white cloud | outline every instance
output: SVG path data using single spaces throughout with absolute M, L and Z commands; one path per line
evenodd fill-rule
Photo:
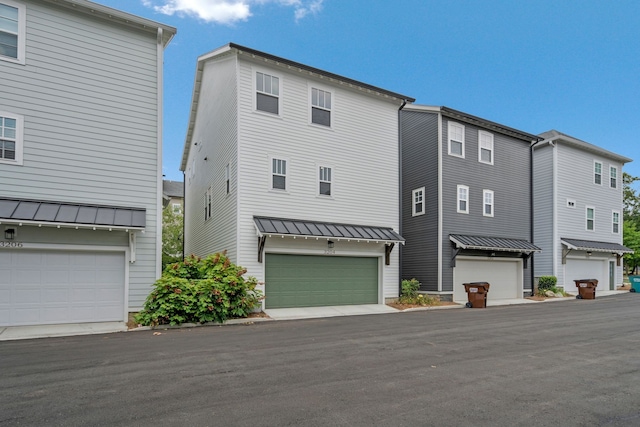
M 151 8 L 160 13 L 171 15 L 175 14 L 195 17 L 204 21 L 222 24 L 232 24 L 239 21 L 245 21 L 252 16 L 251 7 L 255 5 L 263 5 L 269 3 L 274 3 L 286 7 L 292 7 L 294 10 L 294 19 L 298 21 L 311 14 L 316 14 L 321 11 L 324 0 L 141 0 L 144 5 Z

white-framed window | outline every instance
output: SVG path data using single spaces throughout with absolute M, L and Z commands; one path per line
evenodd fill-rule
M 318 172 L 319 173 L 318 178 L 319 178 L 318 183 L 319 195 L 328 196 L 332 196 L 332 167 L 320 166 L 319 165 Z
M 494 192 L 491 190 L 483 190 L 483 216 L 492 217 L 494 216 Z
M 618 171 L 617 167 L 613 166 L 610 166 L 610 188 L 614 188 L 613 189 L 617 188 L 617 183 Z
M 566 206 L 569 208 L 575 208 L 576 206 L 576 200 L 572 199 L 566 199 Z
M 457 212 L 467 214 L 469 213 L 469 187 L 464 185 L 457 185 Z
M 493 165 L 494 161 L 494 135 L 488 132 L 483 131 L 479 131 L 478 140 L 478 161 L 482 163 Z
M 225 167 L 225 188 L 226 194 L 229 194 L 230 192 L 230 166 L 228 163 Z
M 179 203 L 172 203 L 172 208 L 173 212 L 178 214 L 182 212 L 182 205 Z
M 464 158 L 465 156 L 465 128 L 463 125 L 453 122 L 448 122 L 448 154 Z
M 262 111 L 278 115 L 279 113 L 280 87 L 280 78 L 276 76 L 258 71 L 255 73 L 256 79 L 256 110 Z
M 21 64 L 25 64 L 25 40 L 26 10 L 24 5 L 10 0 L 0 0 L 0 60 L 15 62 Z
M 616 234 L 620 234 L 620 212 L 618 211 L 612 211 L 612 233 Z
M 24 120 L 22 116 L 6 112 L 0 111 L 0 163 L 19 165 L 23 165 L 23 132 Z
M 594 161 L 594 184 L 601 185 L 602 183 L 602 163 L 597 161 Z
M 271 189 L 280 190 L 287 190 L 287 160 L 283 159 L 275 158 L 271 158 Z
M 594 231 L 595 229 L 595 208 L 593 207 L 587 206 L 586 209 L 586 230 L 589 231 Z
M 421 187 L 412 191 L 412 216 L 417 216 L 425 214 L 425 187 Z
M 211 218 L 212 214 L 212 205 L 213 193 L 213 189 L 210 185 L 205 192 L 204 197 L 204 219 L 205 221 Z
M 331 92 L 313 87 L 311 89 L 311 122 L 315 124 L 331 127 L 332 94 Z

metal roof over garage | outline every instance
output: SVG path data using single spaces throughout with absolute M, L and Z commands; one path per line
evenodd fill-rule
M 108 229 L 122 229 L 141 230 L 145 228 L 146 222 L 146 209 L 142 208 L 122 207 L 80 204 L 61 202 L 0 198 L 0 223 L 10 224 L 58 226 L 81 228 Z
M 561 238 L 561 242 L 569 249 L 593 252 L 604 252 L 622 254 L 635 252 L 633 250 L 620 244 L 616 243 L 583 240 L 577 239 Z
M 523 239 L 516 239 L 482 236 L 451 234 L 449 239 L 460 249 L 484 250 L 493 251 L 513 252 L 528 253 L 526 254 L 541 252 L 541 249 L 528 241 Z
M 335 223 L 311 221 L 279 218 L 275 218 L 254 216 L 254 222 L 260 236 L 283 236 L 310 237 L 341 240 L 362 241 L 372 241 L 390 243 L 404 243 L 405 240 L 391 228 L 387 227 L 383 227 Z

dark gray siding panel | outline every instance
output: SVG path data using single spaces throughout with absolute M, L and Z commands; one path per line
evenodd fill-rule
M 443 191 L 443 291 L 452 291 L 453 271 L 450 265 L 451 243 L 448 238 L 449 234 L 465 234 L 531 240 L 530 204 L 530 155 L 529 142 L 521 140 L 490 131 L 494 136 L 494 164 L 490 165 L 478 162 L 478 132 L 481 128 L 465 123 L 465 158 L 454 157 L 447 154 L 447 140 L 448 118 L 443 117 L 443 170 L 442 175 Z M 469 214 L 457 213 L 457 185 L 465 185 L 469 187 Z M 483 217 L 483 190 L 494 190 L 494 217 Z M 530 288 L 531 278 L 529 268 L 524 273 L 524 289 Z
M 438 257 L 437 242 L 438 220 L 438 115 L 434 113 L 407 111 L 401 111 L 400 115 L 402 160 L 402 222 L 401 235 L 407 240 L 402 248 L 402 279 L 417 278 L 422 284 L 422 290 L 437 291 L 438 285 Z M 425 186 L 425 215 L 412 217 L 412 190 Z

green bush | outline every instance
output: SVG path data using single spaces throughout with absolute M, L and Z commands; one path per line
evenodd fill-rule
M 225 253 L 218 253 L 202 258 L 192 255 L 181 262 L 167 265 L 160 279 L 154 284 L 154 288 L 146 300 L 143 310 L 136 315 L 135 321 L 143 325 L 151 325 L 191 323 L 222 322 L 229 318 L 246 317 L 261 301 L 262 293 L 256 289 L 257 281 L 254 277 L 243 278 L 247 270 L 230 262 Z
M 409 280 L 402 280 L 401 287 L 401 296 L 406 297 L 415 297 L 417 296 L 420 285 L 417 279 L 414 278 Z
M 556 286 L 557 282 L 557 278 L 554 276 L 541 276 L 540 278 L 539 276 L 538 288 L 539 292 L 543 292 L 549 290 L 553 290 Z

